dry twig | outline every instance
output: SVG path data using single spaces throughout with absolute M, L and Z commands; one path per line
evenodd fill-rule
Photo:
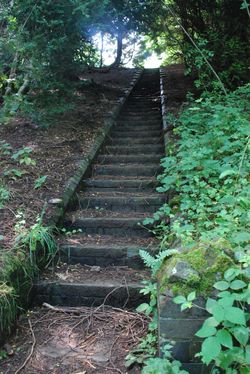
M 33 341 L 30 353 L 29 354 L 22 365 L 16 370 L 15 374 L 16 374 L 20 373 L 22 369 L 24 369 L 27 364 L 31 358 L 34 352 L 34 349 L 36 344 L 36 340 L 32 325 L 31 321 L 28 317 L 28 321 L 30 329 L 32 336 Z

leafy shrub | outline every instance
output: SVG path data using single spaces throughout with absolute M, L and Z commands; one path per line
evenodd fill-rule
M 234 264 L 228 265 L 223 279 L 218 279 L 214 286 L 217 291 L 217 297 L 208 298 L 205 308 L 210 315 L 196 335 L 204 340 L 201 351 L 198 355 L 205 364 L 214 364 L 213 373 L 218 373 L 222 370 L 229 374 L 240 373 L 244 374 L 249 372 L 249 335 L 247 305 L 249 301 L 249 240 L 249 188 L 248 184 L 250 160 L 249 153 L 250 123 L 249 119 L 250 107 L 249 103 L 250 93 L 250 85 L 246 85 L 226 96 L 215 94 L 205 94 L 199 99 L 190 103 L 180 116 L 174 129 L 176 140 L 169 149 L 168 156 L 162 159 L 163 173 L 158 177 L 162 185 L 158 188 L 158 192 L 169 193 L 170 200 L 155 213 L 153 218 L 146 219 L 144 224 L 156 224 L 152 231 L 161 239 L 163 256 L 166 252 L 165 248 L 172 248 L 177 243 L 188 250 L 198 248 L 202 244 L 205 248 L 216 247 L 219 242 L 221 251 L 230 256 Z M 184 309 L 195 307 L 196 292 L 192 291 L 188 296 L 179 295 L 174 300 Z M 151 257 L 142 253 L 144 261 L 152 270 L 157 272 L 165 257 L 160 255 L 153 261 Z M 171 198 L 174 189 L 175 196 Z
M 223 280 L 217 281 L 214 286 L 218 293 L 216 298 L 208 298 L 206 304 L 205 309 L 210 315 L 204 322 L 202 328 L 194 335 L 204 339 L 201 350 L 196 356 L 201 357 L 202 361 L 207 365 L 214 361 L 216 366 L 231 374 L 235 373 L 247 374 L 249 369 L 250 362 L 249 353 L 249 334 L 250 330 L 247 324 L 250 318 L 247 312 L 247 304 L 249 304 L 250 290 L 247 284 L 244 280 L 249 280 L 249 274 L 250 255 L 238 258 L 241 266 L 233 268 L 229 268 L 224 274 Z M 181 304 L 181 310 L 189 308 L 196 307 L 195 301 L 195 293 L 193 292 L 186 298 L 182 296 L 177 296 L 174 300 L 177 304 Z
M 157 191 L 165 193 L 174 189 L 177 195 L 167 204 L 155 214 L 155 221 L 165 215 L 171 218 L 171 224 L 160 230 L 161 239 L 169 243 L 175 239 L 181 239 L 184 245 L 195 245 L 198 241 L 211 242 L 220 238 L 226 240 L 231 248 L 239 250 L 243 249 L 250 238 L 247 228 L 249 223 L 248 211 L 249 207 L 249 197 L 248 175 L 250 163 L 248 150 L 249 146 L 250 124 L 247 114 L 250 108 L 248 99 L 250 95 L 250 84 L 237 90 L 227 97 L 223 97 L 210 95 L 196 101 L 182 113 L 179 119 L 179 126 L 175 128 L 174 133 L 178 138 L 175 147 L 169 155 L 161 160 L 164 171 L 159 178 L 162 185 Z

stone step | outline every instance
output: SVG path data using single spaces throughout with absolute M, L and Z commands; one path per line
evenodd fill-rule
M 157 115 L 150 115 L 148 116 L 145 112 L 144 114 L 135 116 L 128 114 L 130 115 L 125 115 L 121 116 L 117 119 L 116 123 L 120 123 L 124 124 L 125 123 L 129 125 L 130 123 L 134 124 L 138 123 L 142 125 L 144 121 L 149 123 L 144 124 L 144 126 L 149 125 L 152 123 L 155 125 L 162 125 L 162 117 L 161 117 Z
M 124 242 L 123 240 L 114 240 L 113 236 L 100 237 L 100 236 L 85 237 L 80 235 L 76 236 L 73 236 L 59 244 L 59 254 L 60 258 L 64 263 L 106 267 L 109 266 L 127 266 L 134 269 L 143 269 L 144 265 L 139 255 L 139 250 L 143 249 L 151 253 L 157 252 L 157 245 L 158 244 L 146 241 L 128 241 Z
M 140 131 L 136 130 L 132 131 L 121 131 L 117 129 L 118 130 L 113 130 L 110 135 L 113 138 L 128 138 L 132 137 L 133 139 L 134 137 L 137 138 L 142 137 L 143 139 L 148 138 L 162 137 L 162 131 L 160 130 L 156 130 Z
M 79 193 L 72 201 L 69 208 L 74 209 L 86 210 L 85 215 L 88 209 L 97 209 L 98 211 L 102 211 L 107 210 L 115 212 L 143 212 L 149 212 L 154 213 L 164 204 L 165 200 L 164 196 L 156 194 L 152 195 L 146 194 L 137 196 L 131 193 L 129 194 L 123 195 L 120 193 L 113 193 L 113 196 L 111 192 L 104 194 L 93 194 Z
M 145 118 L 143 121 L 143 119 L 136 121 L 132 120 L 128 120 L 120 119 L 116 122 L 117 124 L 117 126 L 121 126 L 128 125 L 137 127 L 138 126 L 149 126 L 153 127 L 156 126 L 160 126 L 158 125 L 162 123 L 159 121 L 152 121 Z
M 120 116 L 120 117 L 125 118 L 130 118 L 139 119 L 143 117 L 144 119 L 144 114 L 139 114 L 134 112 L 130 112 L 126 110 L 126 111 L 121 113 Z M 161 113 L 147 113 L 147 118 L 151 119 L 154 118 L 158 120 L 162 118 Z
M 105 148 L 106 152 L 110 154 L 128 154 L 128 155 L 141 153 L 145 153 L 145 154 L 154 152 L 155 154 L 159 153 L 157 154 L 163 155 L 164 150 L 164 146 L 161 144 L 149 144 L 151 145 L 146 144 L 143 144 L 139 145 L 131 145 L 127 146 L 123 145 L 119 146 L 111 145 L 107 145 Z
M 161 114 L 160 108 L 154 107 L 147 104 L 145 105 L 140 104 L 142 105 L 130 105 L 125 108 L 124 109 L 121 113 L 120 116 L 128 114 L 132 116 L 147 116 L 145 115 L 154 116 L 158 116 L 158 118 Z
M 164 156 L 160 154 L 151 153 L 153 154 L 148 154 L 128 155 L 118 155 L 100 154 L 97 158 L 97 162 L 101 164 L 107 164 L 136 163 L 141 163 L 145 164 L 150 163 L 160 163 L 160 159 Z
M 124 109 L 121 113 L 121 115 L 125 114 L 141 116 L 144 115 L 153 115 L 151 116 L 158 115 L 158 117 L 161 113 L 160 108 L 154 107 L 152 107 L 146 104 L 144 105 L 137 105 L 133 104 L 126 107 Z
M 153 126 L 151 125 L 138 124 L 134 125 L 126 124 L 122 124 L 114 126 L 113 131 L 117 131 L 121 132 L 132 131 L 144 132 L 157 131 L 162 132 L 163 130 L 162 125 L 160 122 L 158 125 L 154 124 Z
M 73 214 L 68 214 L 65 218 L 63 226 L 70 230 L 81 229 L 83 234 L 88 235 L 111 235 L 121 237 L 135 237 L 146 238 L 151 237 L 150 232 L 140 225 L 139 222 L 142 222 L 146 215 L 139 216 L 137 212 L 137 217 L 134 217 L 134 215 L 120 216 L 112 216 L 112 212 L 105 212 L 106 216 L 99 217 L 97 216 L 90 217 L 82 216 L 76 216 Z M 97 215 L 98 215 L 97 211 L 92 213 Z M 80 212 L 76 212 L 80 214 Z
M 162 144 L 163 142 L 163 138 L 161 137 L 144 137 L 146 138 L 140 137 L 141 138 L 132 137 L 114 138 L 110 137 L 109 140 L 109 144 L 118 146 L 121 145 L 126 145 L 131 146 L 143 144 L 141 145 L 153 145 Z
M 34 305 L 41 305 L 44 303 L 48 303 L 55 306 L 69 306 L 73 307 L 80 306 L 96 307 L 105 303 L 105 305 L 114 307 L 134 309 L 142 303 L 147 301 L 149 299 L 140 293 L 140 291 L 143 287 L 140 282 L 128 282 L 125 284 L 121 282 L 115 282 L 111 278 L 100 282 L 92 280 L 88 282 L 76 282 L 70 283 L 59 281 L 40 281 L 35 283 L 32 290 L 32 299 Z M 96 274 L 96 275 L 98 279 L 98 274 Z
M 127 102 L 123 109 L 124 110 L 129 107 L 133 107 L 138 109 L 139 107 L 148 108 L 157 108 L 159 109 L 160 107 L 158 103 L 151 99 L 147 99 L 139 98 L 135 99 L 131 98 L 131 100 Z
M 92 175 L 95 176 L 107 175 L 126 176 L 155 176 L 161 169 L 160 165 L 157 163 L 153 164 L 149 164 L 145 165 L 144 164 L 112 165 L 106 165 L 94 164 L 92 167 Z
M 126 192 L 135 192 L 148 191 L 153 192 L 158 184 L 156 178 L 138 179 L 112 179 L 89 179 L 81 181 L 80 187 L 89 189 L 87 191 L 105 192 L 108 190 L 109 192 L 113 191 Z
M 140 89 L 133 91 L 129 97 L 128 101 L 135 101 L 136 99 L 147 100 L 153 100 L 157 99 L 158 95 L 155 95 L 155 88 L 149 89 L 149 87 L 147 86 L 143 87 L 139 87 L 139 88 Z

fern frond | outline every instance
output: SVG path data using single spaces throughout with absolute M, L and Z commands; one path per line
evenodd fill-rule
M 146 251 L 145 250 L 141 250 L 140 249 L 139 254 L 143 261 L 145 265 L 151 269 L 153 269 L 155 260 L 155 258 Z

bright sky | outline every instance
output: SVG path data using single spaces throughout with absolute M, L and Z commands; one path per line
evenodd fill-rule
M 147 68 L 156 68 L 160 67 L 163 59 L 159 56 L 157 56 L 154 52 L 152 55 L 145 60 L 144 67 Z
M 112 43 L 105 36 L 104 41 L 103 49 L 104 47 L 103 55 L 103 59 L 104 65 L 109 65 L 113 63 L 115 58 L 116 43 Z M 155 52 L 151 56 L 146 59 L 145 60 L 144 67 L 147 68 L 156 68 L 160 67 L 162 60 L 159 56 L 157 56 Z M 101 34 L 97 33 L 93 38 L 94 43 L 100 52 L 101 48 Z M 132 62 L 133 61 L 129 61 L 125 66 L 130 68 L 133 67 Z M 135 46 L 135 54 L 138 49 L 138 46 Z M 126 43 L 126 39 L 125 39 L 124 43 L 125 45 Z

